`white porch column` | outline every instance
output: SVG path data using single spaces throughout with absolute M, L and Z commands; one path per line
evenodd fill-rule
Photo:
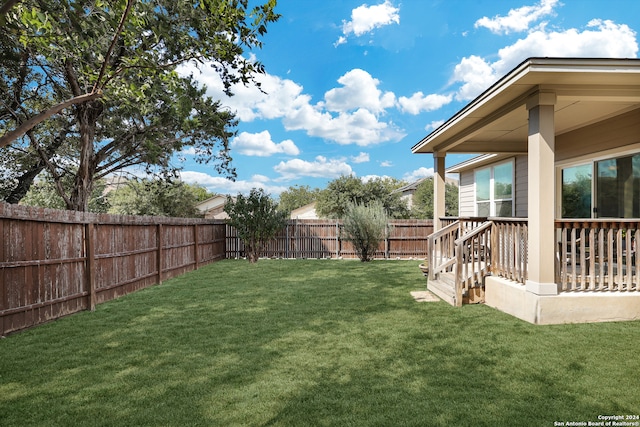
M 555 280 L 555 199 L 555 140 L 554 107 L 556 100 L 556 93 L 544 92 L 538 92 L 528 100 L 527 107 L 529 114 L 528 159 L 528 233 L 529 237 L 528 262 L 528 279 L 526 285 L 526 291 L 539 295 L 558 295 L 558 290 Z
M 434 232 L 442 228 L 440 218 L 444 216 L 446 212 L 445 205 L 445 153 L 437 152 L 433 152 L 434 160 L 434 194 L 433 198 L 434 208 Z

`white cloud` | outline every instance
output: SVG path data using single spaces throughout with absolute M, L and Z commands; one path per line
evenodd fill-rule
M 276 154 L 281 153 L 293 156 L 300 154 L 300 151 L 292 140 L 285 140 L 279 143 L 272 142 L 270 132 L 266 130 L 255 134 L 244 132 L 240 133 L 237 137 L 232 140 L 231 145 L 232 150 L 236 150 L 241 154 L 249 156 L 256 156 L 267 157 Z
M 420 167 L 420 168 L 405 174 L 402 179 L 410 183 L 416 181 L 422 178 L 428 177 L 432 177 L 434 174 L 434 169 L 432 168 Z
M 638 49 L 635 32 L 625 24 L 618 25 L 608 20 L 592 20 L 587 25 L 586 29 L 582 31 L 571 29 L 560 32 L 541 29 L 530 32 L 526 38 L 522 39 L 511 45 L 499 50 L 499 60 L 491 65 L 498 75 L 502 75 L 509 71 L 526 58 L 535 56 L 544 57 L 576 57 L 595 58 L 600 57 L 623 58 L 637 57 Z
M 343 175 L 351 175 L 353 172 L 351 167 L 342 159 L 328 159 L 322 156 L 318 156 L 311 162 L 299 159 L 293 159 L 285 162 L 283 161 L 274 167 L 274 170 L 282 176 L 279 180 L 289 180 L 304 177 L 329 178 L 337 178 Z
M 217 73 L 209 67 L 198 68 L 190 64 L 181 67 L 179 71 L 183 76 L 192 73 L 196 79 L 207 86 L 207 94 L 215 99 L 221 99 L 223 104 L 236 113 L 239 120 L 247 122 L 259 119 L 281 119 L 287 130 L 304 130 L 308 135 L 343 144 L 355 144 L 363 146 L 390 141 L 398 141 L 406 135 L 391 122 L 382 121 L 378 117 L 387 108 L 393 107 L 395 103 L 395 95 L 390 92 L 383 93 L 376 88 L 379 82 L 364 71 L 356 69 L 348 72 L 338 80 L 344 86 L 327 92 L 325 101 L 312 105 L 310 96 L 303 93 L 303 87 L 292 81 L 267 74 L 256 76 L 266 94 L 252 86 L 235 85 L 232 89 L 234 97 L 227 97 L 223 92 L 223 86 Z M 357 81 L 360 76 L 365 81 Z M 326 110 L 328 105 L 333 111 Z
M 392 162 L 387 160 L 388 161 L 381 161 L 380 164 L 381 167 L 392 167 L 393 165 L 393 163 Z
M 182 171 L 180 174 L 182 180 L 187 183 L 202 185 L 212 192 L 220 194 L 226 194 L 233 195 L 239 193 L 247 193 L 253 188 L 262 188 L 268 193 L 275 196 L 285 191 L 287 187 L 276 185 L 269 185 L 270 178 L 260 175 L 254 175 L 251 180 L 243 180 L 231 181 L 219 176 L 212 176 L 205 173 L 193 171 Z
M 196 80 L 207 87 L 207 95 L 215 99 L 220 99 L 225 106 L 236 113 L 238 119 L 247 122 L 257 119 L 275 119 L 283 117 L 291 110 L 310 102 L 310 96 L 302 93 L 303 87 L 289 79 L 285 79 L 265 73 L 256 75 L 256 81 L 260 83 L 262 91 L 252 84 L 247 85 L 237 84 L 232 87 L 233 97 L 228 97 L 224 92 L 224 86 L 217 72 L 211 67 L 206 65 L 198 67 L 194 64 L 190 63 L 178 66 L 178 73 L 182 75 L 193 74 Z
M 591 20 L 584 30 L 570 29 L 559 31 L 547 31 L 546 27 L 542 26 L 528 33 L 526 37 L 498 51 L 498 59 L 493 63 L 477 56 L 464 57 L 455 67 L 452 82 L 457 82 L 461 84 L 456 95 L 456 100 L 469 100 L 474 98 L 525 59 L 531 57 L 578 57 L 591 58 L 595 57 L 632 58 L 638 55 L 638 45 L 635 32 L 628 26 L 624 24 L 617 24 L 608 20 Z
M 415 92 L 410 98 L 404 97 L 400 97 L 398 101 L 402 111 L 411 114 L 416 115 L 423 111 L 434 111 L 451 102 L 453 98 L 451 95 L 430 94 L 425 96 L 422 92 Z
M 436 129 L 443 124 L 444 124 L 445 121 L 443 120 L 435 120 L 437 121 L 433 121 L 425 126 L 425 130 L 427 131 L 431 131 Z
M 379 121 L 376 115 L 365 109 L 359 109 L 352 113 L 340 113 L 335 117 L 327 112 L 323 112 L 311 106 L 307 105 L 295 111 L 284 119 L 284 125 L 287 130 L 305 130 L 308 135 L 322 138 L 336 142 L 342 145 L 355 144 L 361 146 L 366 146 L 389 141 L 398 141 L 404 137 L 405 133 L 393 124 Z
M 456 99 L 462 101 L 472 99 L 493 84 L 497 79 L 496 75 L 492 66 L 483 59 L 474 55 L 462 59 L 460 63 L 454 67 L 453 81 L 463 82 L 456 95 Z
M 257 182 L 261 182 L 265 183 L 270 181 L 271 179 L 268 177 L 264 175 L 258 174 L 256 174 L 252 176 L 251 181 Z
M 364 152 L 360 152 L 357 156 L 351 156 L 350 160 L 354 163 L 362 163 L 369 162 L 370 158 L 369 154 Z
M 370 32 L 375 29 L 383 27 L 388 25 L 400 23 L 399 8 L 394 7 L 390 1 L 386 0 L 385 2 L 377 5 L 369 6 L 364 4 L 352 10 L 351 15 L 351 21 L 343 21 L 343 32 L 344 36 L 339 39 L 339 43 L 341 40 L 346 41 L 343 37 L 353 33 L 358 37 Z
M 395 105 L 395 95 L 391 92 L 382 93 L 378 88 L 379 80 L 374 78 L 367 72 L 361 69 L 352 69 L 337 80 L 344 87 L 331 89 L 324 94 L 325 102 L 319 105 L 324 106 L 327 110 L 337 112 L 343 112 L 360 108 L 364 108 L 374 113 L 378 114 Z
M 539 4 L 532 6 L 524 6 L 517 9 L 511 9 L 506 16 L 497 16 L 493 18 L 484 17 L 475 22 L 475 28 L 482 27 L 489 29 L 492 32 L 498 34 L 508 34 L 513 31 L 520 32 L 528 30 L 531 24 L 543 17 L 552 14 L 554 7 L 558 4 L 558 0 L 541 0 Z

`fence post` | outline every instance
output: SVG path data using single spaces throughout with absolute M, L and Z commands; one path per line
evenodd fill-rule
M 385 227 L 385 253 L 384 255 L 385 259 L 389 259 L 389 236 L 390 230 L 389 223 L 387 223 Z
M 339 228 L 339 224 L 337 219 L 336 221 L 336 258 L 339 258 L 340 256 L 340 247 Z
M 194 224 L 194 243 L 195 247 L 194 252 L 195 266 L 195 270 L 198 270 L 199 266 L 199 255 L 198 257 L 199 249 L 198 228 L 198 224 Z
M 162 275 L 163 269 L 162 261 L 163 259 L 163 229 L 162 224 L 157 224 L 157 242 L 158 246 L 157 253 L 158 280 L 158 284 L 162 284 L 163 273 Z
M 85 237 L 86 259 L 86 276 L 88 291 L 88 307 L 90 311 L 95 311 L 96 302 L 95 287 L 95 249 L 94 230 L 95 224 L 91 223 L 85 223 Z

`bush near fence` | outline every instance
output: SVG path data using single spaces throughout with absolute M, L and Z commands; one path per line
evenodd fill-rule
M 53 320 L 83 310 L 92 310 L 98 304 L 156 284 L 219 259 L 244 257 L 243 246 L 233 228 L 218 220 L 190 219 L 96 214 L 19 206 L 0 202 L 0 233 L 3 238 L 0 244 L 0 336 Z M 358 258 L 352 245 L 341 237 L 339 221 L 315 220 L 292 220 L 263 251 L 262 257 L 297 258 Z M 432 220 L 395 220 L 390 222 L 388 239 L 381 243 L 376 257 L 389 259 L 402 258 L 425 258 L 427 254 L 427 237 L 433 230 Z
M 273 258 L 358 258 L 351 243 L 342 238 L 342 222 L 337 220 L 317 220 L 305 219 L 303 220 L 290 220 L 287 225 L 267 246 L 259 256 Z M 381 242 L 375 255 L 376 259 L 415 258 L 425 258 L 427 254 L 427 238 L 433 231 L 433 220 L 391 220 L 388 225 L 389 233 L 388 238 Z M 244 257 L 244 247 L 234 227 L 227 225 L 226 234 L 226 258 L 239 258 Z
M 4 237 L 0 246 L 0 336 L 83 310 L 94 309 L 95 305 L 155 284 L 197 268 L 201 265 L 225 258 L 225 224 L 221 221 L 152 217 L 141 217 L 97 214 L 36 208 L 0 203 L 0 234 Z

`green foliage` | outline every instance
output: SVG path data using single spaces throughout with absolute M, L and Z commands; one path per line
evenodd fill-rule
M 201 216 L 196 207 L 197 202 L 208 198 L 209 193 L 201 186 L 188 184 L 178 180 L 144 179 L 139 181 L 130 181 L 120 188 L 109 193 L 108 197 L 111 206 L 108 212 L 113 214 L 144 215 L 176 217 L 197 217 Z
M 67 209 L 65 201 L 61 198 L 56 189 L 56 184 L 50 176 L 46 175 L 43 179 L 37 180 L 30 187 L 25 196 L 21 199 L 20 204 L 28 206 L 34 206 L 62 210 Z M 109 209 L 109 204 L 107 199 L 104 195 L 106 184 L 104 180 L 99 180 L 94 184 L 88 207 L 88 212 L 99 213 L 107 213 Z M 72 182 L 68 178 L 60 182 L 68 188 L 72 186 Z
M 288 213 L 277 209 L 277 205 L 263 189 L 252 188 L 248 196 L 238 194 L 235 201 L 229 195 L 225 204 L 225 210 L 230 217 L 228 223 L 238 230 L 238 235 L 245 245 L 245 251 L 250 264 L 258 261 L 260 251 L 264 248 L 265 244 L 275 236 L 286 224 Z
M 363 262 L 371 261 L 374 257 L 380 242 L 384 240 L 387 236 L 388 230 L 388 217 L 385 209 L 383 205 L 380 201 L 374 200 L 367 205 L 349 202 L 343 220 L 343 227 L 342 231 L 344 239 L 352 243 L 360 260 Z
M 306 185 L 302 186 L 296 185 L 295 186 L 291 186 L 286 190 L 280 194 L 278 208 L 283 211 L 290 212 L 296 209 L 316 201 L 319 195 L 320 190 L 316 188 L 312 189 Z
M 319 192 L 316 209 L 320 216 L 332 218 L 340 218 L 344 217 L 349 203 L 362 204 L 366 205 L 373 201 L 380 201 L 392 218 L 408 218 L 408 209 L 400 194 L 392 192 L 401 187 L 405 183 L 393 178 L 375 178 L 365 182 L 354 176 L 342 176 L 329 183 L 326 189 Z
M 413 196 L 413 204 L 411 214 L 412 218 L 427 219 L 433 219 L 434 208 L 433 203 L 434 185 L 433 176 L 423 180 L 416 189 Z M 458 187 L 450 183 L 445 183 L 445 212 L 446 216 L 458 216 Z
M 11 181 L 17 187 L 31 184 L 25 177 L 46 167 L 56 180 L 70 163 L 75 166 L 76 176 L 72 187 L 63 197 L 68 208 L 85 210 L 95 180 L 127 167 L 141 165 L 151 169 L 171 172 L 175 168 L 170 162 L 173 155 L 188 147 L 193 148 L 199 161 L 209 163 L 220 173 L 235 178 L 235 171 L 230 163 L 229 142 L 237 122 L 233 114 L 218 102 L 207 97 L 206 92 L 192 76 L 180 76 L 176 71 L 178 66 L 185 63 L 210 64 L 219 75 L 228 94 L 234 83 L 255 83 L 255 74 L 264 72 L 264 65 L 245 58 L 245 51 L 260 48 L 268 24 L 277 21 L 279 15 L 274 12 L 276 0 L 268 0 L 262 5 L 251 6 L 244 0 L 131 1 L 109 0 L 74 2 L 51 0 L 22 0 L 9 9 L 0 30 L 0 99 L 10 101 L 0 105 L 0 137 L 66 101 L 92 96 L 42 123 L 13 144 L 7 156 L 30 152 L 31 158 L 39 158 L 38 162 L 21 161 L 16 164 Z M 50 129 L 45 129 L 45 123 L 56 124 Z M 58 145 L 54 144 L 55 138 L 62 139 Z
M 562 188 L 562 218 L 591 218 L 591 212 L 592 180 L 590 175 L 579 172 L 574 179 L 569 182 L 564 182 Z

